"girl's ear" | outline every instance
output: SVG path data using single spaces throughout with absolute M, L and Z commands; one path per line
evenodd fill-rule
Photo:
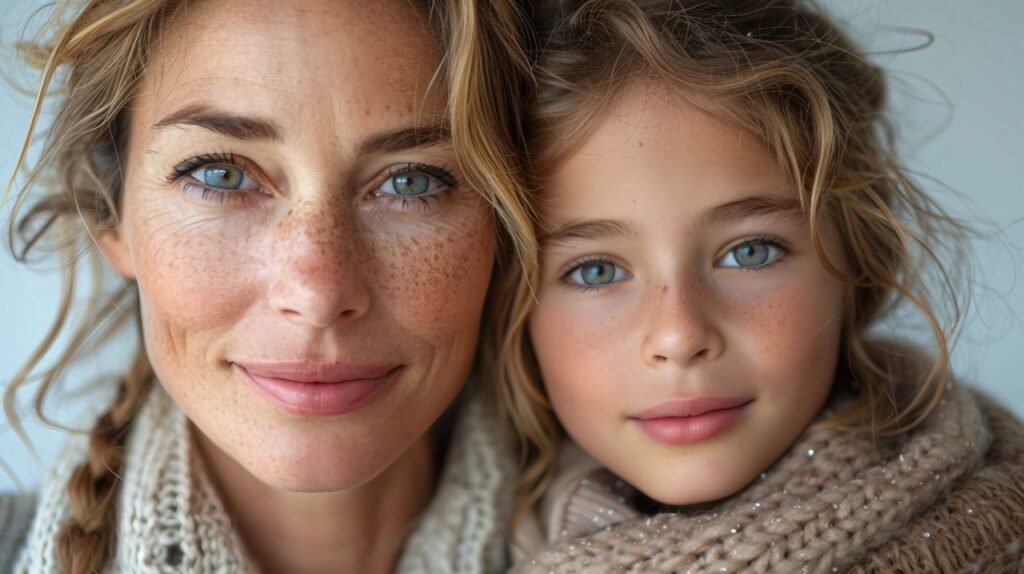
M 134 280 L 136 276 L 134 263 L 129 246 L 122 229 L 118 227 L 102 231 L 97 238 L 97 245 L 111 265 L 126 279 Z

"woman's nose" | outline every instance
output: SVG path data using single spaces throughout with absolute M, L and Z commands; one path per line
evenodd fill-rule
M 651 366 L 670 364 L 685 366 L 717 358 L 724 351 L 725 341 L 714 320 L 713 303 L 709 300 L 702 282 L 695 281 L 682 285 L 661 285 L 650 298 L 646 314 L 648 321 L 642 349 L 644 361 Z
M 365 241 L 358 232 L 357 225 L 348 214 L 333 214 L 322 206 L 294 207 L 276 229 L 273 276 L 269 288 L 270 303 L 274 310 L 291 321 L 321 328 L 328 327 L 340 321 L 349 322 L 365 314 L 370 307 L 371 291 L 367 282 L 366 265 L 369 255 Z

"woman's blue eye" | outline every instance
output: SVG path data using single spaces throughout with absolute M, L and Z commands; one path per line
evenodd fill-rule
M 424 174 L 416 173 L 409 173 L 392 176 L 385 184 L 390 183 L 394 193 L 401 195 L 420 195 L 426 193 L 430 190 L 430 177 Z
M 568 275 L 567 278 L 570 282 L 578 286 L 587 287 L 603 286 L 611 283 L 629 278 L 629 273 L 614 263 L 602 261 L 592 261 L 583 263 L 574 268 Z
M 435 179 L 429 175 L 417 172 L 410 172 L 391 176 L 384 182 L 380 189 L 383 193 L 401 196 L 421 196 L 436 191 L 439 186 Z
M 754 268 L 763 267 L 772 263 L 783 254 L 783 250 L 778 246 L 766 241 L 758 240 L 746 242 L 730 250 L 719 262 L 719 266 L 723 267 L 746 268 Z
M 406 209 L 410 206 L 425 209 L 433 208 L 458 186 L 458 182 L 448 170 L 435 165 L 416 163 L 408 163 L 389 167 L 384 180 L 374 191 L 374 195 L 388 206 L 398 209 Z
M 193 170 L 189 175 L 203 185 L 213 189 L 228 190 L 254 189 L 258 187 L 246 173 L 239 167 L 228 164 L 208 164 Z

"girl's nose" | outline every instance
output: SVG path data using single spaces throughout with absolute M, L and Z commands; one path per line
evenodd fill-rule
M 330 210 L 314 206 L 294 208 L 278 226 L 275 235 L 274 269 L 269 288 L 269 297 L 272 308 L 290 321 L 324 329 L 338 322 L 350 322 L 365 314 L 370 309 L 371 293 L 367 280 L 365 263 L 370 255 L 356 224 L 347 214 L 329 215 Z
M 687 366 L 717 358 L 724 351 L 725 341 L 714 320 L 713 304 L 709 299 L 701 282 L 694 281 L 683 285 L 662 285 L 649 300 L 647 312 L 648 324 L 643 341 L 643 357 L 646 363 L 655 367 L 665 364 L 674 364 L 678 366 Z

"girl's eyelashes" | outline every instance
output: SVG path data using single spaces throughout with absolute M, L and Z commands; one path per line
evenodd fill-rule
M 760 270 L 768 267 L 775 263 L 788 252 L 779 240 L 766 236 L 746 239 L 725 253 L 716 263 L 716 267 L 729 268 L 736 268 L 744 270 Z
M 751 271 L 763 270 L 778 262 L 788 251 L 780 240 L 767 236 L 762 236 L 744 240 L 730 249 L 716 261 L 715 266 L 719 268 L 734 268 Z M 614 283 L 632 278 L 633 274 L 606 257 L 588 257 L 571 262 L 560 275 L 560 281 L 571 287 L 587 291 L 604 287 Z
M 571 264 L 561 276 L 562 281 L 569 286 L 586 291 L 596 289 L 631 278 L 632 274 L 612 261 L 605 258 L 594 257 L 576 261 Z
M 453 191 L 458 187 L 458 181 L 450 171 L 442 167 L 420 163 L 408 163 L 389 167 L 385 172 L 382 181 L 374 187 L 373 196 L 385 203 L 386 207 L 400 210 L 417 209 L 425 211 L 435 207 Z
M 244 201 L 253 199 L 253 193 L 267 194 L 266 190 L 248 173 L 257 169 L 249 161 L 229 153 L 213 153 L 194 157 L 178 164 L 167 178 L 170 183 L 179 182 L 184 191 L 198 194 L 203 200 L 220 203 L 231 201 Z

